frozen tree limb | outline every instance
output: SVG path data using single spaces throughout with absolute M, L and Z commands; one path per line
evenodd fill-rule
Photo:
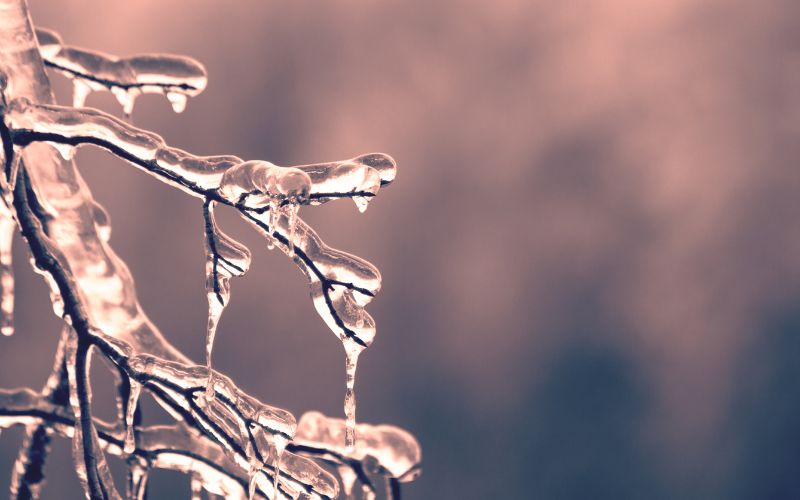
M 280 213 L 280 208 L 299 202 L 285 199 L 277 206 L 265 188 L 262 192 L 253 183 L 253 173 L 242 177 L 250 182 L 246 184 L 236 178 L 237 170 L 263 168 L 281 170 L 266 162 L 245 162 L 233 156 L 198 157 L 168 146 L 156 134 L 138 129 L 114 117 L 93 109 L 78 109 L 48 105 L 37 105 L 25 100 L 18 100 L 11 103 L 6 114 L 6 121 L 13 145 L 19 149 L 41 141 L 67 148 L 90 144 L 107 150 L 163 181 L 197 197 L 234 207 L 266 236 L 279 242 L 286 251 L 291 246 L 294 259 L 310 280 L 315 306 L 330 328 L 341 338 L 351 339 L 361 347 L 367 347 L 374 338 L 375 323 L 363 308 L 380 289 L 380 274 L 376 268 L 362 259 L 328 247 L 310 227 L 297 217 Z M 345 161 L 294 167 L 308 176 L 308 195 L 298 203 L 316 204 L 339 198 L 368 199 L 375 196 L 380 187 L 391 182 L 395 178 L 396 165 L 389 156 L 381 154 L 369 154 Z M 262 184 L 266 185 L 270 175 L 279 175 L 266 172 Z
M 121 58 L 64 45 L 56 33 L 41 29 L 34 35 L 24 0 L 0 0 L 0 127 L 3 173 L 0 177 L 4 209 L 0 216 L 0 274 L 3 296 L 0 308 L 11 322 L 9 240 L 15 221 L 30 250 L 35 268 L 49 283 L 54 312 L 67 323 L 52 375 L 43 391 L 0 391 L 0 428 L 21 424 L 29 427 L 15 467 L 12 493 L 20 497 L 38 497 L 49 439 L 53 433 L 73 437 L 76 468 L 89 498 L 119 498 L 105 461 L 105 453 L 124 457 L 129 465 L 127 492 L 129 498 L 143 498 L 149 469 L 156 466 L 192 473 L 193 492 L 200 488 L 232 498 L 258 494 L 273 498 L 334 498 L 339 492 L 337 480 L 314 462 L 339 456 L 354 470 L 387 473 L 395 491 L 397 473 L 378 458 L 382 452 L 361 453 L 364 443 L 356 446 L 354 379 L 358 354 L 374 340 L 375 323 L 364 309 L 380 288 L 380 273 L 366 261 L 329 247 L 297 215 L 301 205 L 316 205 L 339 198 L 351 198 L 362 212 L 381 187 L 394 179 L 396 165 L 387 155 L 371 154 L 340 162 L 283 168 L 264 161 L 244 161 L 234 156 L 198 157 L 166 145 L 161 138 L 96 110 L 80 108 L 90 90 L 111 90 L 129 116 L 136 94 L 152 92 L 165 94 L 180 113 L 187 98 L 204 90 L 206 71 L 193 59 L 165 54 Z M 341 445 L 307 436 L 303 446 L 292 443 L 297 423 L 291 413 L 264 404 L 239 390 L 230 379 L 211 370 L 211 350 L 216 324 L 230 296 L 229 279 L 247 272 L 250 252 L 221 231 L 212 215 L 215 203 L 233 207 L 274 245 L 292 258 L 308 278 L 315 308 L 346 348 L 347 387 Z M 102 147 L 163 181 L 203 200 L 209 312 L 206 366 L 196 366 L 168 343 L 142 312 L 127 268 L 108 245 L 110 226 L 104 209 L 95 202 L 72 162 L 72 151 L 83 143 Z M 117 378 L 120 424 L 115 427 L 92 418 L 89 364 L 93 352 L 109 362 Z M 137 403 L 142 390 L 148 391 L 178 422 L 173 426 L 143 427 Z M 54 106 L 44 64 L 74 80 L 74 108 Z
M 120 103 L 126 116 L 132 113 L 136 96 L 145 93 L 156 93 L 166 95 L 172 105 L 175 112 L 183 112 L 187 98 L 203 92 L 207 82 L 207 75 L 202 65 L 191 58 L 166 54 L 149 54 L 122 58 L 91 50 L 63 45 L 61 37 L 52 30 L 37 28 L 36 32 L 41 56 L 46 66 L 57 71 L 73 81 L 73 107 L 83 107 L 89 92 L 105 90 L 112 92 Z

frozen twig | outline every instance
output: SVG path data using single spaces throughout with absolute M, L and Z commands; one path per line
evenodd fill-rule
M 50 435 L 55 433 L 73 438 L 76 469 L 90 498 L 119 498 L 105 460 L 105 453 L 124 457 L 129 466 L 127 497 L 144 498 L 149 468 L 160 467 L 191 473 L 193 496 L 203 489 L 232 498 L 261 495 L 271 498 L 334 498 L 339 492 L 337 480 L 314 461 L 339 464 L 342 480 L 348 495 L 355 481 L 362 483 L 367 496 L 376 492 L 369 474 L 385 476 L 392 499 L 399 495 L 399 482 L 413 477 L 420 461 L 419 446 L 411 436 L 394 427 L 356 425 L 354 383 L 358 354 L 374 340 L 375 324 L 365 308 L 381 287 L 379 270 L 362 259 L 328 247 L 298 215 L 300 207 L 350 197 L 362 213 L 381 187 L 393 181 L 397 167 L 389 156 L 377 153 L 337 162 L 283 168 L 264 161 L 245 161 L 235 156 L 201 157 L 167 146 L 160 137 L 101 112 L 82 107 L 90 91 L 112 91 L 128 116 L 139 93 L 164 93 L 177 113 L 183 110 L 187 98 L 199 94 L 206 85 L 206 70 L 191 58 L 160 54 L 121 58 L 64 44 L 55 32 L 40 29 L 34 34 L 24 0 L 0 0 L 0 134 L 1 138 L 0 283 L 2 290 L 0 332 L 11 333 L 13 298 L 9 243 L 16 225 L 31 251 L 33 265 L 50 285 L 53 310 L 66 324 L 51 377 L 42 392 L 0 390 L 0 427 L 27 425 L 26 439 L 19 454 L 12 479 L 12 494 L 20 498 L 39 496 Z M 230 298 L 230 279 L 247 272 L 251 252 L 223 232 L 214 218 L 215 205 L 229 205 L 266 237 L 269 249 L 276 246 L 290 257 L 308 278 L 315 309 L 344 345 L 347 358 L 345 421 L 308 413 L 303 421 L 315 423 L 316 435 L 305 425 L 300 442 L 293 442 L 297 422 L 289 412 L 263 404 L 237 388 L 230 379 L 211 370 L 211 352 L 217 323 Z M 74 148 L 86 143 L 101 147 L 165 182 L 203 200 L 204 235 L 209 312 L 206 366 L 197 366 L 170 345 L 141 311 L 128 270 L 108 245 L 110 226 L 106 211 L 94 201 L 72 162 Z M 112 425 L 92 418 L 89 364 L 94 354 L 109 363 L 118 383 L 118 425 Z M 142 390 L 148 392 L 177 420 L 175 426 L 143 427 L 138 402 Z M 55 106 L 43 66 L 53 69 L 74 81 L 73 108 Z

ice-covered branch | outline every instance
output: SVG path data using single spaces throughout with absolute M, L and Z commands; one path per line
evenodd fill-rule
M 270 245 L 277 243 L 297 264 L 308 278 L 315 308 L 328 326 L 343 343 L 347 356 L 347 386 L 345 407 L 349 422 L 348 443 L 352 443 L 355 403 L 353 388 L 358 354 L 374 340 L 375 324 L 365 308 L 380 288 L 380 274 L 374 266 L 364 260 L 325 245 L 315 231 L 297 216 L 298 206 L 306 204 L 317 204 L 340 198 L 353 198 L 361 211 L 383 185 L 390 183 L 396 175 L 396 165 L 391 157 L 381 154 L 369 154 L 345 161 L 294 167 L 279 167 L 264 161 L 244 161 L 232 156 L 198 157 L 168 146 L 156 134 L 138 129 L 114 117 L 93 109 L 77 109 L 48 105 L 37 105 L 24 100 L 16 100 L 9 105 L 6 121 L 14 147 L 21 148 L 36 142 L 46 142 L 54 145 L 69 158 L 71 149 L 84 143 L 102 147 L 162 180 L 206 201 L 224 204 L 234 207 L 267 238 Z M 210 304 L 212 317 L 221 315 L 220 305 Z M 218 291 L 219 280 L 213 280 L 214 292 Z M 215 327 L 215 321 L 209 321 L 209 330 Z
M 185 109 L 187 98 L 197 95 L 205 89 L 207 82 L 206 71 L 200 63 L 188 57 L 165 54 L 148 54 L 122 58 L 96 51 L 64 45 L 60 36 L 53 31 L 37 27 L 36 34 L 39 46 L 39 51 L 46 66 L 59 72 L 73 81 L 73 107 L 82 107 L 91 91 L 108 91 L 113 93 L 128 116 L 132 113 L 137 95 L 148 93 L 165 94 L 173 107 L 174 111 L 180 113 Z
M 151 55 L 122 58 L 64 45 L 56 33 L 41 29 L 34 35 L 25 0 L 0 0 L 0 120 L 1 152 L 0 270 L 2 333 L 10 333 L 13 277 L 10 273 L 10 239 L 16 225 L 29 247 L 35 269 L 49 283 L 54 311 L 66 324 L 52 375 L 43 391 L 0 391 L 0 429 L 20 423 L 29 427 L 15 467 L 12 494 L 37 497 L 51 433 L 73 437 L 75 464 L 89 498 L 119 498 L 105 461 L 105 453 L 124 457 L 129 466 L 127 497 L 144 498 L 149 467 L 171 468 L 191 473 L 193 495 L 203 488 L 230 498 L 261 495 L 271 498 L 332 498 L 338 495 L 338 482 L 311 459 L 339 465 L 345 486 L 353 474 L 374 493 L 368 473 L 387 477 L 393 498 L 401 480 L 412 476 L 420 456 L 416 440 L 396 439 L 403 431 L 355 424 L 354 380 L 358 355 L 374 339 L 375 325 L 365 308 L 381 287 L 377 268 L 359 258 L 328 247 L 298 215 L 300 207 L 350 197 L 362 212 L 382 186 L 392 182 L 397 167 L 391 157 L 375 153 L 340 162 L 286 167 L 229 156 L 201 157 L 167 146 L 161 138 L 98 111 L 55 106 L 44 66 L 51 67 L 74 81 L 74 106 L 81 108 L 90 90 L 111 90 L 129 116 L 136 96 L 143 93 L 165 93 L 177 112 L 207 85 L 205 71 L 199 63 L 183 56 Z M 230 298 L 230 280 L 248 271 L 250 251 L 223 233 L 214 217 L 217 205 L 229 205 L 266 237 L 268 248 L 277 247 L 292 258 L 309 280 L 313 303 L 326 324 L 341 339 L 347 354 L 346 420 L 316 418 L 316 435 L 305 424 L 301 443 L 292 442 L 297 426 L 291 413 L 264 404 L 239 390 L 230 379 L 211 370 L 211 350 L 217 323 Z M 204 240 L 209 311 L 206 366 L 197 366 L 170 345 L 141 311 L 128 269 L 108 245 L 110 227 L 107 214 L 94 200 L 71 160 L 75 146 L 90 144 L 104 148 L 163 181 L 203 200 Z M 118 426 L 92 418 L 89 364 L 94 354 L 109 363 L 118 385 Z M 178 421 L 174 426 L 142 427 L 138 401 L 144 390 L 154 397 Z
M 204 487 L 210 492 L 238 499 L 248 487 L 248 478 L 241 473 L 242 467 L 236 464 L 208 438 L 194 434 L 185 425 L 139 427 L 136 447 L 125 453 L 125 434 L 118 428 L 95 418 L 94 424 L 100 445 L 105 452 L 115 456 L 128 457 L 148 468 L 160 468 L 201 475 L 205 478 Z M 0 390 L 0 428 L 7 428 L 14 425 L 26 425 L 43 424 L 64 437 L 74 437 L 75 417 L 67 408 L 46 401 L 38 394 L 28 389 Z M 302 493 L 312 497 L 333 498 L 337 493 L 335 480 L 330 475 L 315 477 L 321 469 L 309 467 L 310 461 L 287 451 L 282 459 L 283 467 L 295 471 L 295 477 L 282 472 L 280 487 L 282 497 L 295 498 Z M 260 471 L 257 479 L 258 491 L 262 496 L 273 497 L 272 484 L 265 471 Z M 315 488 L 325 492 L 320 493 Z
M 91 397 L 86 378 L 86 357 L 90 347 L 95 347 L 127 376 L 132 384 L 142 384 L 178 419 L 191 424 L 221 446 L 239 467 L 248 471 L 252 482 L 265 491 L 271 491 L 268 486 L 261 487 L 264 470 L 276 470 L 277 456 L 271 464 L 267 463 L 269 445 L 290 440 L 295 430 L 295 418 L 286 411 L 264 405 L 241 391 L 226 377 L 218 376 L 214 378 L 216 398 L 208 403 L 204 398 L 208 373 L 206 369 L 138 353 L 124 341 L 106 335 L 92 326 L 75 291 L 69 271 L 62 266 L 31 206 L 36 204 L 25 170 L 21 169 L 15 186 L 14 205 L 21 231 L 30 248 L 38 271 L 48 274 L 61 303 L 61 314 L 75 331 L 66 346 L 70 387 L 70 401 L 78 426 L 74 433 L 75 451 L 81 476 L 91 495 L 103 498 L 113 498 L 115 493 L 104 469 L 103 455 L 86 401 Z M 298 458 L 280 458 L 280 469 L 286 474 L 285 489 L 297 484 L 300 490 L 322 497 L 336 497 L 336 481 L 312 462 Z

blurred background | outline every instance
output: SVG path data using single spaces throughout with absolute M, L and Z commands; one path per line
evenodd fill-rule
M 359 421 L 392 423 L 413 432 L 423 446 L 424 474 L 404 490 L 406 498 L 659 499 L 797 499 L 800 493 L 800 197 L 800 32 L 795 2 L 726 0 L 427 1 L 138 1 L 30 0 L 34 23 L 60 32 L 66 43 L 122 55 L 165 51 L 193 56 L 208 68 L 209 86 L 181 115 L 174 115 L 164 97 L 139 97 L 132 121 L 164 136 L 169 144 L 200 155 L 227 154 L 288 165 L 344 159 L 376 150 L 391 154 L 399 163 L 398 178 L 361 215 L 349 201 L 301 210 L 327 243 L 372 261 L 383 272 L 383 290 L 369 308 L 379 327 L 375 343 L 361 358 L 357 382 Z M 345 361 L 341 346 L 312 308 L 305 280 L 293 264 L 229 212 L 221 214 L 224 229 L 254 250 L 250 274 L 236 281 L 216 339 L 215 366 L 260 400 L 301 414 L 310 409 L 341 415 Z M 95 196 L 109 210 L 113 222 L 112 245 L 131 268 L 145 309 L 171 342 L 198 362 L 202 361 L 206 311 L 201 204 L 102 151 L 82 148 L 76 158 Z M 49 372 L 59 330 L 42 280 L 31 272 L 23 244 L 16 244 L 18 334 L 0 340 L 0 386 L 41 386 Z M 77 498 L 80 493 L 66 441 L 57 439 L 43 498 Z M 157 472 L 150 498 L 189 497 L 188 477 Z M 6 489 L 21 430 L 9 430 L 0 440 L 0 489 Z M 110 401 L 112 390 L 105 366 L 95 363 L 95 398 Z M 120 115 L 119 106 L 108 93 L 91 95 L 87 104 Z M 61 103 L 69 103 L 69 85 L 59 76 L 52 77 Z M 144 418 L 164 418 L 149 404 Z

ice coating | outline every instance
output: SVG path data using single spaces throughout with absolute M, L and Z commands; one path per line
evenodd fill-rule
M 278 433 L 290 438 L 294 433 L 296 422 L 294 416 L 288 411 L 264 404 L 238 389 L 228 377 L 218 374 L 213 377 L 213 389 L 216 395 L 215 400 L 221 412 L 218 424 L 234 428 L 223 421 L 227 419 L 236 422 L 235 429 L 239 429 L 243 424 L 239 422 L 244 418 L 259 425 L 271 433 Z M 198 397 L 203 393 L 208 377 L 207 368 L 198 366 L 188 366 L 147 355 L 135 355 L 129 362 L 131 369 L 144 376 L 158 379 L 169 380 L 173 386 L 182 391 L 194 391 Z M 195 412 L 199 409 L 186 406 L 186 410 Z M 217 401 L 221 396 L 224 401 Z
M 287 248 L 298 257 L 295 261 L 309 278 L 312 298 L 315 308 L 327 325 L 342 342 L 346 355 L 346 385 L 344 407 L 348 431 L 345 437 L 345 447 L 354 446 L 356 413 L 355 380 L 358 357 L 361 351 L 373 342 L 376 330 L 374 321 L 364 308 L 380 287 L 380 275 L 374 267 L 358 258 L 332 249 L 323 243 L 312 229 L 301 221 L 293 221 L 291 230 L 287 231 L 288 218 L 282 216 L 275 225 L 272 219 L 265 223 L 264 214 L 247 216 L 270 240 L 276 236 L 270 229 L 282 230 L 284 234 L 289 234 L 292 239 L 287 241 Z
M 280 167 L 268 162 L 255 160 L 246 162 L 232 155 L 200 157 L 166 145 L 161 137 L 151 132 L 142 130 L 104 112 L 88 108 L 78 109 L 59 106 L 33 104 L 23 99 L 18 99 L 11 102 L 5 119 L 14 132 L 15 146 L 22 146 L 32 141 L 40 140 L 71 145 L 89 143 L 103 147 L 167 182 L 177 186 L 195 196 L 207 197 L 210 191 L 219 189 L 220 198 L 231 204 L 241 203 L 243 208 L 257 209 L 264 208 L 272 199 L 282 204 L 316 204 L 340 198 L 371 198 L 377 191 L 375 173 L 384 186 L 395 178 L 396 164 L 390 156 L 377 153 L 364 155 L 345 161 L 295 167 Z
M 14 334 L 14 276 L 12 264 L 12 250 L 13 238 L 16 228 L 16 224 L 9 210 L 4 204 L 0 203 L 0 294 L 0 334 L 7 336 Z
M 315 204 L 342 197 L 350 197 L 362 205 L 373 197 L 379 187 L 394 178 L 395 162 L 381 154 L 366 155 L 342 163 L 336 168 L 320 169 L 312 176 L 300 167 L 276 167 L 267 177 L 266 190 L 249 194 L 234 202 L 222 195 L 223 179 L 229 171 L 246 162 L 230 156 L 201 158 L 165 145 L 161 137 L 139 130 L 99 112 L 16 103 L 7 117 L 16 145 L 21 147 L 31 142 L 44 141 L 59 145 L 59 152 L 70 158 L 75 145 L 87 142 L 104 147 L 157 177 L 194 195 L 234 205 L 285 251 L 290 254 L 309 278 L 315 306 L 336 335 L 342 340 L 348 354 L 348 390 L 352 394 L 357 354 L 374 339 L 375 325 L 363 308 L 380 289 L 380 276 L 374 267 L 362 260 L 326 246 L 311 228 L 296 216 L 300 204 Z M 199 418 L 204 417 L 227 433 L 241 433 L 241 426 L 251 418 L 275 432 L 275 422 L 270 420 L 270 410 L 239 411 L 239 407 L 257 408 L 257 404 L 246 400 L 229 380 L 215 377 L 209 386 L 223 398 L 207 414 L 189 404 L 183 408 Z M 185 387 L 184 380 L 208 380 L 210 370 L 157 360 L 149 361 L 137 356 L 131 364 L 139 370 L 143 361 L 147 371 L 172 382 L 178 379 L 179 390 L 196 391 L 200 386 Z M 257 486 L 267 492 L 274 489 L 276 479 L 281 489 L 301 492 L 283 478 L 271 474 L 271 487 L 262 486 L 262 476 L 269 475 L 270 466 L 266 464 L 263 474 L 255 473 Z M 229 173 L 225 187 L 246 194 L 241 188 L 248 182 Z M 292 462 L 291 453 L 280 458 L 281 468 Z M 231 458 L 241 467 L 242 456 L 237 452 Z M 164 384 L 163 391 L 178 391 Z M 266 194 L 260 205 L 253 203 Z M 235 490 L 218 487 L 228 493 Z M 353 420 L 355 407 L 352 397 Z M 308 468 L 316 474 L 318 469 Z
M 248 249 L 228 236 L 220 230 L 216 222 L 214 214 L 215 202 L 207 201 L 204 205 L 204 223 L 206 262 L 206 290 L 208 305 L 208 315 L 206 341 L 206 363 L 209 376 L 207 384 L 206 397 L 211 400 L 214 396 L 212 379 L 213 375 L 211 358 L 217 327 L 223 311 L 230 298 L 230 278 L 243 275 L 248 271 L 251 260 L 251 255 Z
M 241 163 L 228 169 L 221 178 L 219 189 L 219 194 L 231 204 L 244 206 L 255 209 L 276 203 L 280 205 L 287 203 L 302 204 L 307 202 L 312 185 L 310 177 L 300 169 L 292 167 L 280 167 L 265 161 L 255 160 Z
M 111 91 L 120 103 L 126 116 L 132 113 L 136 96 L 147 93 L 165 94 L 175 112 L 180 114 L 185 108 L 187 98 L 195 96 L 204 90 L 207 83 L 207 73 L 200 63 L 188 57 L 166 54 L 148 54 L 121 58 L 101 52 L 75 47 L 65 46 L 59 35 L 52 31 L 39 28 L 36 32 L 40 53 L 46 65 L 72 79 L 74 83 L 73 106 L 82 107 L 88 94 L 93 91 Z
M 373 153 L 342 161 L 298 166 L 297 168 L 308 174 L 312 182 L 311 199 L 312 204 L 322 203 L 346 196 L 352 198 L 360 212 L 364 212 L 372 198 L 376 195 L 382 185 L 390 183 L 396 175 L 396 163 L 390 156 L 380 153 Z
M 85 434 L 84 425 L 75 425 L 72 451 L 79 479 L 83 483 L 85 491 L 92 491 L 93 487 L 87 486 L 91 483 L 98 482 L 105 496 L 109 498 L 122 500 L 120 496 L 116 490 L 103 452 L 100 445 L 95 427 L 89 425 L 89 435 Z M 65 353 L 69 386 L 69 399 L 76 421 L 80 421 L 83 412 L 89 408 L 88 404 L 91 400 L 91 390 L 88 384 L 89 360 L 89 352 L 81 345 L 77 334 L 70 333 L 65 344 Z M 85 394 L 87 399 L 85 403 L 81 401 L 79 394 Z M 92 456 L 92 461 L 87 465 L 86 456 Z M 86 450 L 87 444 L 92 450 Z
M 370 457 L 378 463 L 384 473 L 394 478 L 404 478 L 417 469 L 421 461 L 421 449 L 416 439 L 409 433 L 395 426 L 385 425 L 358 424 L 356 428 L 357 438 L 355 447 L 349 451 L 343 445 L 346 426 L 344 420 L 328 417 L 318 412 L 306 412 L 301 418 L 298 424 L 295 440 L 297 444 L 324 449 L 341 456 L 363 462 Z

